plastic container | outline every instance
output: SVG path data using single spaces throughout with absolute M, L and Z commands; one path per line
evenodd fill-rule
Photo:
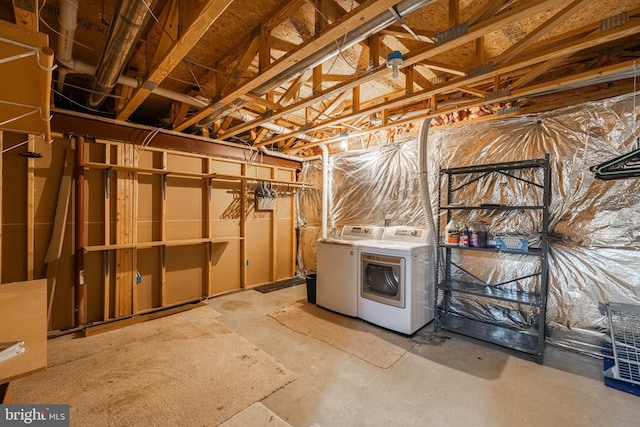
M 307 298 L 307 302 L 315 304 L 316 302 L 316 286 L 317 274 L 307 274 L 306 276 Z
M 460 226 L 459 231 L 459 246 L 464 247 L 468 247 L 469 245 L 469 233 L 468 229 L 467 224 L 463 222 Z
M 474 247 L 484 248 L 488 247 L 487 236 L 487 228 L 484 224 L 480 223 L 472 223 L 469 227 L 469 246 Z
M 445 228 L 445 245 L 454 246 L 458 246 L 460 241 L 460 235 L 459 228 L 454 218 L 452 218 Z

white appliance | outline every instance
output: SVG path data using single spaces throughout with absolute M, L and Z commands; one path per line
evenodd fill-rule
M 394 331 L 410 335 L 434 319 L 434 306 L 435 253 L 433 245 L 433 233 L 425 228 L 401 227 L 386 227 L 381 240 L 362 242 L 358 247 L 360 262 L 360 280 L 357 313 L 361 319 Z
M 324 238 L 317 241 L 316 291 L 316 304 L 327 309 L 356 318 L 358 305 L 357 300 L 358 291 L 359 261 L 357 250 L 357 245 L 362 242 L 379 239 L 383 231 L 383 227 L 371 226 L 344 225 L 339 238 Z

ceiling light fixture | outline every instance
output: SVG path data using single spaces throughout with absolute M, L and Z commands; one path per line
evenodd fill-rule
M 402 66 L 404 57 L 400 51 L 395 50 L 388 54 L 387 59 L 387 67 L 392 69 L 392 78 L 398 78 L 398 71 L 400 66 Z

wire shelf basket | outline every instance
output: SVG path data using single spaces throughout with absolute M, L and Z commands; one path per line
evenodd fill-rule
M 640 385 L 640 306 L 629 304 L 611 302 L 605 305 L 607 315 L 609 322 L 614 360 L 614 365 L 604 371 L 605 377 L 628 382 L 633 384 Z

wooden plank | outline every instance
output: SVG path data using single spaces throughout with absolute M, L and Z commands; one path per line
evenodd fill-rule
M 3 209 L 2 202 L 3 196 L 2 198 L 3 192 L 3 178 L 2 180 L 3 172 L 3 159 L 4 155 L 1 154 L 4 149 L 4 132 L 0 129 L 0 285 L 2 282 L 2 258 L 3 236 L 2 228 L 3 220 L 2 213 Z
M 111 262 L 113 262 L 112 254 L 105 254 L 103 261 L 103 320 L 108 320 L 111 316 L 111 299 L 110 291 L 111 289 Z M 109 170 L 105 170 L 105 193 L 103 209 L 104 221 L 104 231 L 103 240 L 105 245 L 109 245 L 111 241 L 111 185 L 110 180 L 112 176 L 116 176 Z M 104 144 L 105 154 L 105 163 L 110 164 L 111 162 L 111 145 L 107 144 Z
M 223 94 L 232 91 L 243 77 L 248 77 L 246 73 L 248 69 L 260 48 L 260 37 L 256 36 L 251 41 L 242 55 L 239 60 L 233 71 L 227 79 L 226 83 L 221 92 Z M 260 62 L 262 65 L 262 60 Z
M 132 237 L 131 238 L 132 243 L 138 244 L 138 228 L 139 208 L 138 210 L 139 196 L 138 192 L 139 190 L 138 176 L 137 172 L 133 171 L 129 175 L 132 195 L 131 202 L 132 213 L 131 230 Z M 138 264 L 138 250 L 131 250 L 132 261 L 132 281 L 131 290 L 132 294 L 131 301 L 131 313 L 135 315 L 138 311 L 138 288 L 137 284 Z M 130 152 L 132 164 L 134 168 L 138 168 L 139 155 L 139 151 L 130 143 Z
M 163 188 L 161 190 L 162 194 L 160 198 L 160 230 L 159 237 L 163 242 L 166 238 L 167 234 L 166 227 L 167 212 L 166 193 L 166 189 L 167 175 L 162 175 L 162 184 Z M 166 259 L 166 247 L 162 247 L 160 252 L 161 260 L 160 264 L 161 268 L 160 275 L 160 284 L 161 306 L 163 307 L 167 305 L 167 282 Z M 163 151 L 161 154 L 161 168 L 165 170 L 167 169 L 168 161 L 167 151 Z
M 203 187 L 203 209 L 204 233 L 204 239 L 211 239 L 212 235 L 211 231 L 212 191 L 210 179 L 202 179 Z M 203 287 L 204 287 L 202 296 L 207 297 L 213 293 L 213 283 L 211 259 L 212 259 L 212 244 L 206 244 L 205 251 L 205 259 L 203 263 L 203 272 L 204 276 Z M 210 174 L 212 171 L 212 163 L 210 159 L 203 159 L 203 169 L 205 173 Z
M 175 41 L 169 50 L 162 55 L 162 60 L 152 69 L 148 71 L 145 81 L 141 83 L 129 100 L 129 101 L 117 115 L 117 120 L 124 120 L 130 116 L 144 101 L 155 87 L 159 85 L 191 50 L 200 39 L 232 2 L 232 0 L 207 0 L 199 10 L 190 26 L 184 31 L 179 39 Z
M 0 326 L 0 342 L 9 343 L 24 341 L 25 352 L 20 355 L 1 362 L 0 377 L 0 383 L 4 383 L 28 374 L 45 369 L 47 365 L 47 283 L 45 279 L 31 281 L 10 283 L 0 285 Z
M 275 208 L 270 212 L 271 230 L 270 228 L 271 240 L 271 251 L 272 255 L 271 259 L 272 261 L 270 270 L 271 278 L 271 282 L 275 282 L 277 279 L 278 253 L 278 243 L 277 224 L 277 220 L 278 200 L 276 197 L 275 204 Z M 271 167 L 270 175 L 273 180 L 277 179 L 277 171 L 275 167 Z
M 27 280 L 34 280 L 34 272 L 35 238 L 35 158 L 29 157 L 27 160 L 27 208 L 26 212 L 27 252 Z M 35 135 L 29 133 L 28 138 L 28 152 L 35 152 Z
M 35 32 L 39 31 L 38 5 L 36 0 L 12 0 L 16 24 L 27 29 Z
M 50 284 L 50 293 L 47 311 L 47 324 L 50 325 L 51 321 L 53 303 L 57 285 L 57 279 L 58 261 L 61 257 L 65 234 L 72 189 L 72 178 L 74 166 L 74 154 L 72 149 L 66 149 L 65 156 L 65 162 L 60 182 L 52 235 L 45 259 L 45 263 L 47 263 L 46 274 L 47 279 Z
M 355 113 L 359 111 L 361 107 L 360 86 L 357 86 L 352 89 L 352 112 Z
M 453 27 L 459 24 L 460 23 L 460 19 L 459 0 L 449 0 L 449 5 L 448 9 L 449 15 L 449 27 Z
M 247 252 L 245 236 L 246 238 L 246 227 L 248 206 L 247 205 L 247 180 L 241 180 L 240 193 L 240 235 L 241 239 L 240 251 L 241 273 L 241 288 L 244 289 L 247 285 L 247 257 L 246 259 Z M 247 174 L 247 164 L 241 164 L 241 174 L 246 177 Z

